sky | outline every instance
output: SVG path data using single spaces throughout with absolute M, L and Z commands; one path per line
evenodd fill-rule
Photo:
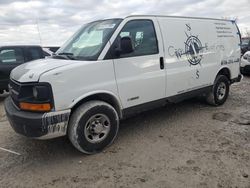
M 78 29 L 85 23 L 99 19 L 112 18 L 122 18 L 129 15 L 146 14 L 170 15 L 204 17 L 237 19 L 242 34 L 245 35 L 247 28 L 250 32 L 250 0 L 181 0 L 177 1 L 171 0 L 29 0 L 0 0 L 0 45 L 21 44 L 37 44 L 45 46 L 60 46 Z

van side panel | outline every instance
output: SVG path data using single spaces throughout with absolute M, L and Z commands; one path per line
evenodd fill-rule
M 160 26 L 164 41 L 166 72 L 166 84 L 167 82 L 166 93 L 167 97 L 176 95 L 201 88 L 213 85 L 216 76 L 220 69 L 224 67 L 230 68 L 231 78 L 236 78 L 239 73 L 239 61 L 240 55 L 239 38 L 235 24 L 230 21 L 216 20 L 203 19 L 164 17 L 157 17 Z

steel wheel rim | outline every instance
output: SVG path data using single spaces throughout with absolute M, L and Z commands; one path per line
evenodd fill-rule
M 227 88 L 225 83 L 223 82 L 222 82 L 218 85 L 217 92 L 217 97 L 220 101 L 221 100 L 225 97 Z
M 107 136 L 110 131 L 111 125 L 110 120 L 106 115 L 102 114 L 96 114 L 92 116 L 91 116 L 85 125 L 85 129 L 84 134 L 86 139 L 91 143 L 98 143 L 103 141 Z

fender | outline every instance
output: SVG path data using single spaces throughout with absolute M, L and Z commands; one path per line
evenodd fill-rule
M 218 74 L 221 73 L 226 76 L 227 76 L 229 80 L 233 79 L 231 77 L 231 72 L 229 67 L 227 66 L 222 66 L 219 70 L 218 72 L 217 70 L 216 78 Z
M 122 110 L 123 108 L 119 97 L 112 92 L 105 90 L 95 90 L 97 91 L 92 91 L 85 94 L 73 100 L 73 102 L 69 107 L 70 109 L 74 108 L 78 104 L 85 99 L 86 99 L 92 96 L 105 94 L 110 96 L 114 99 L 116 104 L 119 109 L 118 114 L 119 114 L 121 118 L 122 116 Z M 117 108 L 116 110 L 118 110 Z

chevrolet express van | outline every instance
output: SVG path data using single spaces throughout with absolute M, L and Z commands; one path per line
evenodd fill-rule
M 222 104 L 228 99 L 230 84 L 241 81 L 240 68 L 240 34 L 235 22 L 230 20 L 184 17 L 156 16 L 130 16 L 123 19 L 116 19 L 100 20 L 86 24 L 63 45 L 52 58 L 24 64 L 14 69 L 11 73 L 11 78 L 9 86 L 10 96 L 5 101 L 5 108 L 10 124 L 17 133 L 33 138 L 46 139 L 67 135 L 74 146 L 83 153 L 92 154 L 101 151 L 113 142 L 118 132 L 120 120 L 139 112 L 152 108 L 198 95 L 204 95 L 210 104 L 217 106 Z

